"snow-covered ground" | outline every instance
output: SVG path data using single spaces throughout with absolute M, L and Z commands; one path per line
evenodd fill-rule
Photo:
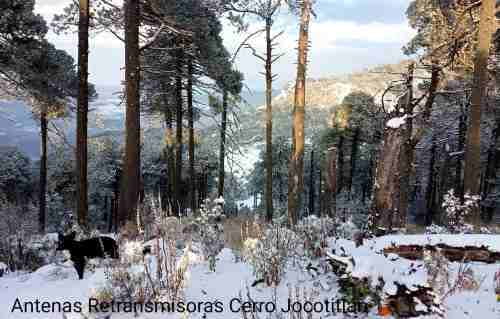
M 194 302 L 220 302 L 223 312 L 193 312 L 188 316 L 178 313 L 170 314 L 160 313 L 140 314 L 139 318 L 194 318 L 235 319 L 243 317 L 237 311 L 241 306 L 239 299 L 248 300 L 248 293 L 253 301 L 260 302 L 274 303 L 277 307 L 275 314 L 281 313 L 280 309 L 287 306 L 290 289 L 300 288 L 308 292 L 315 290 L 317 294 L 312 300 L 321 301 L 327 299 L 335 302 L 338 296 L 336 276 L 332 274 L 315 275 L 305 270 L 304 264 L 299 262 L 289 266 L 284 279 L 276 289 L 259 284 L 252 286 L 256 279 L 249 264 L 239 260 L 230 249 L 226 248 L 219 254 L 215 272 L 209 271 L 207 263 L 191 252 L 190 265 L 188 269 L 185 291 L 185 301 Z M 99 268 L 94 272 L 85 272 L 85 280 L 78 280 L 76 273 L 70 262 L 58 265 L 52 264 L 44 266 L 32 273 L 23 273 L 8 274 L 0 279 L 0 319 L 54 319 L 63 318 L 62 314 L 51 312 L 44 313 L 11 311 L 15 307 L 17 298 L 22 302 L 31 301 L 69 303 L 82 302 L 82 309 L 89 309 L 86 304 L 96 289 L 104 285 L 105 279 L 104 268 Z M 355 264 L 351 268 L 353 275 L 377 277 L 382 276 L 386 282 L 385 291 L 389 293 L 394 289 L 393 281 L 405 283 L 410 287 L 414 284 L 425 284 L 427 276 L 421 261 L 410 261 L 393 255 L 385 256 L 379 252 L 384 248 L 394 244 L 428 244 L 445 243 L 452 246 L 485 245 L 496 251 L 500 251 L 500 235 L 394 235 L 366 241 L 364 245 L 356 248 L 352 241 L 341 239 L 330 239 L 328 251 L 339 255 L 342 251 L 354 258 Z M 445 318 L 458 319 L 467 318 L 496 319 L 500 318 L 500 304 L 496 299 L 493 282 L 494 273 L 500 269 L 498 264 L 471 263 L 474 273 L 482 278 L 480 290 L 474 291 L 462 291 L 448 297 L 442 302 L 446 311 Z M 111 319 L 134 318 L 133 314 L 113 313 Z M 344 318 L 342 313 L 323 313 L 322 318 Z M 85 318 L 77 313 L 67 313 L 67 319 Z M 451 271 L 456 271 L 460 265 L 452 262 Z M 366 318 L 379 318 L 373 310 Z M 267 313 L 261 313 L 259 318 L 268 318 Z M 408 275 L 410 269 L 417 269 L 412 275 Z M 321 318 L 315 314 L 312 318 Z

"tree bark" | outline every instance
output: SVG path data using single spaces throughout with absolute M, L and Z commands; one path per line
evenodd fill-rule
M 89 35 L 89 0 L 79 0 L 79 28 L 78 39 L 79 43 L 78 48 L 78 66 L 79 88 L 77 106 L 77 123 L 76 152 L 77 182 L 76 186 L 77 200 L 77 212 L 78 222 L 80 226 L 87 226 L 88 207 L 87 174 L 87 134 L 88 118 L 87 120 L 89 96 L 88 95 L 88 55 L 89 43 L 88 39 Z
M 188 64 L 187 96 L 188 112 L 189 140 L 188 154 L 189 156 L 189 186 L 190 202 L 191 209 L 194 214 L 197 208 L 196 202 L 195 171 L 195 152 L 194 129 L 194 124 L 193 101 L 193 61 L 189 57 Z
M 465 192 L 471 195 L 479 195 L 480 191 L 481 175 L 481 138 L 480 134 L 481 120 L 481 110 L 482 106 L 485 102 L 486 89 L 488 78 L 487 64 L 492 40 L 492 36 L 496 26 L 495 8 L 496 0 L 482 0 L 478 36 L 478 41 L 474 64 L 473 84 L 471 100 L 471 106 L 469 110 L 469 124 L 467 132 L 467 137 L 465 155 L 464 186 Z M 475 209 L 473 213 L 472 220 L 476 226 L 480 223 L 480 209 Z
M 120 222 L 122 225 L 129 221 L 134 221 L 139 197 L 140 183 L 140 86 L 140 61 L 139 38 L 139 0 L 127 0 L 125 7 L 125 68 L 126 90 L 126 110 L 125 129 L 126 133 L 125 142 L 125 154 L 122 184 L 122 189 L 120 199 L 120 210 L 119 208 Z
M 46 223 L 46 198 L 47 176 L 47 147 L 48 125 L 46 106 L 42 104 L 42 108 L 40 116 L 41 134 L 40 174 L 39 188 L 39 231 L 41 234 L 45 233 Z
M 266 56 L 265 67 L 266 89 L 266 164 L 265 162 L 266 170 L 266 189 L 265 193 L 266 209 L 266 218 L 267 222 L 272 222 L 273 216 L 273 193 L 272 195 L 273 187 L 273 167 L 272 144 L 272 70 L 272 44 L 271 33 L 272 19 L 268 18 L 266 21 Z
M 224 194 L 224 189 L 225 167 L 225 156 L 226 134 L 227 122 L 228 94 L 226 90 L 224 90 L 223 93 L 222 107 L 221 122 L 221 134 L 220 138 L 219 161 L 219 167 L 218 174 L 219 172 L 218 181 L 218 196 L 223 198 Z
M 305 139 L 304 124 L 305 117 L 306 79 L 307 56 L 309 41 L 309 24 L 312 4 L 310 0 L 304 0 L 301 5 L 301 13 L 299 33 L 298 50 L 297 79 L 296 77 L 295 92 L 293 114 L 292 139 L 292 151 L 289 170 L 288 213 L 288 220 L 291 227 L 297 223 L 301 206 L 301 197 L 303 190 L 303 163 Z

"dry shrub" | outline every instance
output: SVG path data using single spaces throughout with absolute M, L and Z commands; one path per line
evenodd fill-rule
M 438 250 L 434 252 L 426 251 L 424 253 L 424 265 L 427 271 L 428 277 L 428 284 L 444 299 L 461 291 L 476 291 L 480 288 L 486 277 L 475 274 L 471 265 L 462 261 L 459 265 L 456 275 L 454 276 L 451 268 L 451 264 L 443 254 Z
M 299 244 L 299 240 L 296 234 L 287 228 L 276 225 L 271 225 L 264 230 L 260 238 L 249 238 L 245 240 L 244 257 L 251 265 L 258 280 L 263 280 L 269 286 L 278 286 L 285 273 L 287 265 L 289 260 L 296 255 L 296 248 Z
M 311 215 L 301 220 L 296 227 L 295 230 L 299 237 L 301 238 L 303 250 L 303 254 L 311 258 L 316 258 L 324 256 L 327 248 L 327 238 L 334 235 L 336 226 L 334 220 L 328 217 L 319 218 L 313 215 Z M 347 237 L 351 237 L 350 233 Z M 347 223 L 342 224 L 347 226 Z
M 179 261 L 177 258 L 177 250 L 173 241 L 165 238 L 159 238 L 155 240 L 155 247 L 154 252 L 155 258 L 151 258 L 149 262 L 145 262 L 145 272 L 148 279 L 155 289 L 155 294 L 169 298 L 167 299 L 173 301 L 179 300 L 182 296 L 182 292 L 185 284 L 187 269 L 189 265 L 189 258 L 187 253 L 182 256 Z M 151 264 L 156 261 L 155 265 Z M 155 275 L 153 273 L 155 269 Z
M 319 292 L 313 288 L 309 289 L 297 287 L 293 288 L 289 286 L 289 294 L 288 298 L 292 304 L 297 302 L 302 305 L 304 305 L 307 303 L 313 303 L 318 301 L 319 296 Z M 313 319 L 313 312 L 306 312 L 303 308 L 299 311 L 294 312 L 290 311 L 288 319 Z
M 457 272 L 456 278 L 455 279 L 450 286 L 448 292 L 444 295 L 443 299 L 458 292 L 463 291 L 475 291 L 479 290 L 486 277 L 487 276 L 480 276 L 475 274 L 471 266 L 471 265 L 465 263 L 461 263 Z
M 441 296 L 445 295 L 451 284 L 451 276 L 450 263 L 446 257 L 439 250 L 433 251 L 424 251 L 424 266 L 427 272 L 428 276 L 427 280 L 429 285 Z
M 176 240 L 182 240 L 183 226 L 178 218 L 169 216 L 168 212 L 161 210 L 161 206 L 151 202 L 147 208 L 144 204 L 138 211 L 136 221 L 130 222 L 123 227 L 118 239 L 120 250 L 120 260 L 107 265 L 105 272 L 107 280 L 107 285 L 96 292 L 95 295 L 102 299 L 106 299 L 110 296 L 116 300 L 128 301 L 141 303 L 160 300 L 176 301 L 182 298 L 182 294 L 185 283 L 186 272 L 189 264 L 188 253 L 179 258 Z M 145 238 L 155 238 L 148 243 L 150 253 L 144 254 Z

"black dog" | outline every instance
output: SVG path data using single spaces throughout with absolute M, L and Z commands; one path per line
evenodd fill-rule
M 81 241 L 75 241 L 75 233 L 70 234 L 65 236 L 60 233 L 58 237 L 58 245 L 56 250 L 69 250 L 75 268 L 78 274 L 79 280 L 83 279 L 84 270 L 86 262 L 86 258 L 96 258 L 98 257 L 103 258 L 107 257 L 114 258 L 118 258 L 118 247 L 115 240 L 111 238 L 102 236 Z

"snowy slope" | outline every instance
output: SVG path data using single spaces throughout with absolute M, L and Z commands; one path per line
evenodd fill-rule
M 304 270 L 303 263 L 289 265 L 286 277 L 276 289 L 266 287 L 261 284 L 251 287 L 255 279 L 251 268 L 246 262 L 236 261 L 236 256 L 228 249 L 224 249 L 219 255 L 215 272 L 209 272 L 207 263 L 192 254 L 185 291 L 185 300 L 193 302 L 221 301 L 225 310 L 221 313 L 193 313 L 185 317 L 180 314 L 141 314 L 138 318 L 147 319 L 171 318 L 193 318 L 234 319 L 241 318 L 240 314 L 231 311 L 231 304 L 236 311 L 240 304 L 236 299 L 241 295 L 245 301 L 249 290 L 252 300 L 265 302 L 274 301 L 279 309 L 287 305 L 290 289 L 297 287 L 309 291 L 313 288 L 319 292 L 313 300 L 319 301 L 327 299 L 334 300 L 338 297 L 335 275 L 327 275 L 313 276 Z M 54 319 L 63 318 L 60 313 L 10 313 L 17 297 L 24 301 L 73 302 L 86 302 L 96 288 L 101 286 L 105 279 L 103 268 L 98 268 L 94 273 L 86 272 L 84 280 L 77 280 L 77 275 L 70 263 L 60 265 L 47 265 L 30 274 L 9 274 L 0 279 L 0 319 Z M 356 264 L 353 268 L 353 273 L 360 276 L 383 277 L 387 284 L 385 289 L 389 294 L 393 288 L 392 281 L 404 282 L 408 285 L 414 284 L 425 284 L 426 275 L 422 269 L 408 277 L 408 269 L 416 267 L 419 263 L 392 256 L 385 257 L 377 252 L 393 243 L 406 244 L 446 243 L 455 246 L 462 246 L 472 244 L 483 244 L 497 250 L 500 240 L 500 235 L 416 235 L 414 236 L 388 236 L 369 241 L 363 246 L 356 248 L 352 242 L 342 239 L 329 241 L 329 251 L 335 250 L 338 254 L 342 249 L 354 257 Z M 496 319 L 500 318 L 500 303 L 496 302 L 493 284 L 494 273 L 500 268 L 498 264 L 489 265 L 473 262 L 473 271 L 483 277 L 481 288 L 475 292 L 467 291 L 456 293 L 442 302 L 447 312 L 445 318 L 456 319 Z M 110 319 L 124 319 L 133 318 L 133 314 L 115 313 Z M 343 318 L 341 314 L 327 313 L 321 318 Z M 68 319 L 83 318 L 78 314 L 67 314 Z M 451 263 L 451 269 L 457 271 L 459 263 Z M 370 313 L 367 318 L 380 318 L 374 313 Z M 267 318 L 267 314 L 261 314 L 260 318 Z M 313 318 L 317 319 L 321 317 L 315 314 Z

